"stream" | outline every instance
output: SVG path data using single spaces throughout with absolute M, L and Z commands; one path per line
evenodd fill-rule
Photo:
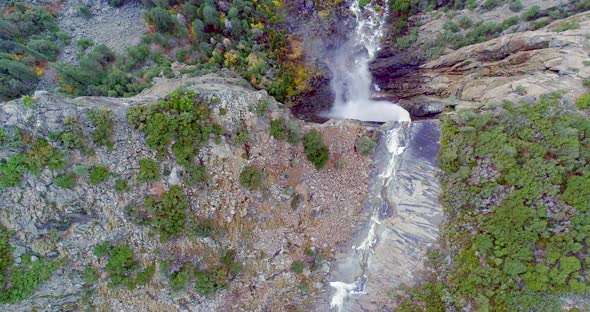
M 384 34 L 387 12 L 380 8 L 388 6 L 380 1 L 373 1 L 361 8 L 358 0 L 353 0 L 349 6 L 356 18 L 356 30 L 347 43 L 338 49 L 329 64 L 333 77 L 331 83 L 335 98 L 333 108 L 323 116 L 338 119 L 351 119 L 384 123 L 378 130 L 380 135 L 373 159 L 368 194 L 364 210 L 367 220 L 364 227 L 359 231 L 351 243 L 351 248 L 337 255 L 331 276 L 329 297 L 322 301 L 318 310 L 353 311 L 372 311 L 384 309 L 395 289 L 405 283 L 410 283 L 423 266 L 428 248 L 438 239 L 438 226 L 442 220 L 442 209 L 438 201 L 440 190 L 437 177 L 436 157 L 440 133 L 438 120 L 410 121 L 409 113 L 395 103 L 371 100 L 371 94 L 378 90 L 373 85 L 368 65 L 380 47 L 380 41 Z

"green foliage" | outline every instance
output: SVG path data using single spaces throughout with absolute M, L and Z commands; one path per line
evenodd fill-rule
M 523 8 L 524 7 L 520 0 L 513 0 L 509 5 L 509 9 L 513 12 L 520 12 Z
M 226 287 L 228 283 L 226 276 L 222 270 L 218 270 L 216 271 L 199 271 L 195 273 L 196 282 L 195 283 L 195 288 L 198 293 L 204 296 L 208 296 Z
M 88 18 L 92 17 L 92 14 L 91 9 L 84 5 L 80 5 L 78 9 L 78 11 L 82 17 Z
M 136 285 L 141 286 L 146 285 L 150 282 L 154 275 L 156 270 L 155 265 L 154 266 L 153 264 L 148 266 L 143 270 L 137 273 L 136 280 Z
M 304 151 L 308 160 L 313 163 L 316 169 L 321 169 L 326 165 L 329 158 L 329 151 L 327 146 L 323 142 L 322 137 L 320 132 L 316 130 L 311 130 L 304 135 Z
M 65 148 L 70 149 L 81 149 L 87 154 L 91 153 L 86 147 L 85 140 L 80 124 L 79 120 L 73 116 L 69 116 L 64 119 L 64 131 L 55 133 L 51 133 L 49 136 L 50 139 L 60 142 Z
M 30 108 L 32 108 L 33 107 L 35 103 L 32 97 L 27 95 L 26 95 L 22 97 L 22 103 L 25 107 Z
M 108 168 L 103 166 L 98 165 L 96 166 L 92 166 L 89 170 L 89 183 L 92 185 L 96 185 L 101 183 L 107 180 L 110 174 Z
M 519 23 L 520 19 L 518 16 L 515 16 L 508 18 L 503 21 L 501 27 L 502 25 L 502 29 L 505 30 L 512 26 L 516 25 Z
M 94 127 L 92 136 L 95 144 L 99 146 L 105 146 L 111 150 L 113 146 L 113 114 L 110 110 L 102 109 L 100 110 L 93 110 L 88 113 L 88 117 L 90 121 Z
M 191 269 L 188 265 L 184 265 L 182 269 L 176 272 L 173 272 L 170 276 L 170 285 L 171 289 L 176 290 L 181 290 L 185 289 L 189 281 L 191 274 Z
M 301 261 L 293 261 L 291 265 L 291 270 L 296 273 L 299 274 L 303 273 L 303 271 L 305 267 L 305 262 Z
M 409 48 L 417 41 L 418 37 L 418 29 L 412 29 L 408 35 L 403 37 L 399 37 L 396 39 L 397 47 L 402 50 L 408 49 Z
M 575 19 L 571 19 L 569 20 L 560 22 L 557 26 L 556 29 L 556 31 L 560 32 L 568 30 L 578 29 L 580 26 L 579 21 Z
M 210 118 L 210 111 L 207 105 L 198 97 L 196 93 L 180 89 L 170 94 L 156 105 L 138 106 L 131 107 L 128 111 L 127 116 L 129 123 L 137 129 L 142 130 L 146 136 L 146 142 L 149 147 L 156 150 L 158 158 L 162 158 L 168 154 L 168 149 L 173 140 L 172 149 L 177 162 L 184 166 L 196 165 L 194 159 L 198 152 L 198 147 L 206 144 L 215 132 L 219 133 L 220 127 L 215 125 Z
M 132 289 L 137 285 L 133 275 L 140 266 L 139 261 L 136 260 L 133 249 L 127 245 L 110 245 L 108 242 L 104 244 L 98 245 L 95 249 L 95 255 L 98 257 L 108 256 L 108 261 L 105 267 L 105 270 L 108 274 L 110 283 L 109 286 L 125 286 Z
M 119 179 L 115 181 L 115 191 L 118 193 L 122 193 L 128 191 L 129 189 L 128 181 L 124 179 Z
M 75 175 L 71 174 L 62 174 L 64 175 L 60 175 L 56 176 L 53 180 L 53 183 L 57 186 L 61 188 L 72 188 L 76 183 L 76 179 Z
M 375 142 L 370 138 L 366 136 L 363 136 L 358 138 L 355 144 L 356 149 L 362 154 L 364 155 L 368 155 L 372 154 L 375 150 L 377 146 L 377 143 Z
M 82 277 L 86 285 L 93 285 L 98 281 L 99 277 L 98 273 L 97 272 L 94 268 L 90 267 L 88 267 L 82 271 Z
M 248 132 L 248 131 L 245 125 L 242 125 L 236 129 L 234 137 L 234 140 L 236 144 L 244 144 L 250 140 L 250 138 Z
M 140 167 L 139 180 L 147 182 L 154 182 L 160 180 L 160 163 L 156 161 L 149 159 L 142 159 L 139 161 Z
M 466 29 L 470 28 L 473 24 L 473 22 L 470 18 L 466 16 L 462 16 L 459 20 L 459 24 L 461 28 Z
M 569 111 L 564 106 L 559 94 L 550 94 L 543 97 L 534 105 L 522 104 L 515 106 L 508 102 L 499 107 L 474 112 L 466 111 L 442 117 L 443 123 L 439 162 L 442 169 L 441 182 L 442 189 L 441 202 L 448 220 L 442 227 L 442 242 L 452 242 L 452 246 L 442 246 L 440 259 L 430 264 L 437 273 L 429 277 L 420 285 L 407 289 L 406 296 L 400 296 L 402 311 L 424 310 L 464 309 L 469 306 L 491 311 L 559 311 L 559 297 L 572 292 L 586 292 L 590 290 L 580 278 L 585 274 L 588 264 L 584 250 L 590 225 L 590 147 L 590 121 L 583 115 Z M 420 295 L 427 289 L 431 296 Z
M 198 185 L 202 183 L 207 181 L 207 176 L 205 167 L 198 165 L 191 165 L 186 168 L 186 172 L 183 176 L 184 182 L 189 185 Z
M 145 19 L 148 24 L 155 26 L 157 31 L 165 33 L 172 33 L 175 29 L 176 24 L 175 20 L 176 20 L 174 16 L 170 15 L 165 9 L 159 7 L 155 7 L 149 10 L 144 10 L 143 13 Z
M 51 170 L 60 170 L 65 168 L 66 164 L 63 158 L 63 153 L 53 147 L 46 140 L 32 138 L 33 141 L 27 146 L 27 150 L 18 153 L 6 159 L 0 160 L 0 188 L 18 186 L 23 176 L 26 172 L 30 172 L 38 176 L 45 167 Z
M 169 191 L 165 192 L 159 200 L 151 197 L 146 198 L 144 204 L 144 209 L 146 213 L 143 221 L 151 226 L 156 231 L 160 234 L 162 239 L 166 240 L 177 236 L 184 231 L 186 224 L 186 220 L 187 210 L 189 206 L 187 199 L 181 187 L 177 185 L 171 187 Z
M 23 300 L 31 296 L 38 287 L 50 278 L 55 270 L 60 264 L 58 260 L 48 260 L 40 259 L 33 262 L 30 255 L 25 255 L 21 256 L 22 262 L 16 266 L 12 253 L 12 248 L 9 244 L 10 234 L 4 226 L 0 225 L 0 303 L 7 303 L 12 304 Z
M 270 125 L 270 132 L 273 137 L 278 140 L 284 140 L 286 137 L 286 127 L 285 123 L 283 119 L 272 119 Z
M 532 5 L 525 13 L 522 14 L 522 19 L 525 20 L 530 21 L 538 18 L 541 16 L 540 11 L 540 7 L 536 5 Z
M 590 107 L 590 93 L 586 93 L 582 95 L 577 99 L 576 100 L 576 106 L 581 109 L 586 109 Z
M 300 126 L 298 122 L 292 120 L 287 122 L 285 130 L 286 132 L 287 140 L 290 144 L 295 145 L 299 144 L 301 135 Z
M 255 108 L 256 114 L 260 117 L 261 117 L 265 116 L 268 111 L 269 110 L 267 101 L 266 100 L 262 100 L 257 104 Z
M 0 17 L 0 100 L 12 99 L 31 92 L 35 89 L 46 62 L 55 60 L 59 51 L 58 44 L 61 45 L 59 28 L 54 15 L 41 6 L 33 6 L 23 5 L 16 1 L 4 5 Z
M 483 8 L 486 10 L 491 10 L 502 4 L 503 1 L 501 0 L 487 0 L 482 4 L 482 8 Z
M 262 171 L 258 168 L 254 166 L 247 166 L 242 169 L 240 176 L 240 184 L 248 189 L 252 190 L 261 189 L 263 181 L 263 176 Z

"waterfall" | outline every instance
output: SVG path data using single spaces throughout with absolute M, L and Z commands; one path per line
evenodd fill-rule
M 387 4 L 378 5 L 378 0 L 371 1 L 361 8 L 358 0 L 353 0 L 350 9 L 356 17 L 356 25 L 355 32 L 350 39 L 337 50 L 328 65 L 332 73 L 331 87 L 335 95 L 335 99 L 331 110 L 324 114 L 325 117 L 339 119 L 353 119 L 367 121 L 385 122 L 390 121 L 410 121 L 409 113 L 399 106 L 387 101 L 377 101 L 371 100 L 372 86 L 372 77 L 368 67 L 369 62 L 373 59 L 380 46 L 380 41 L 383 36 L 387 14 L 385 10 Z

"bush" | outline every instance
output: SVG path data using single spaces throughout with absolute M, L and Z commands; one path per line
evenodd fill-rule
M 304 149 L 306 156 L 309 161 L 313 163 L 316 169 L 321 169 L 326 165 L 329 158 L 329 151 L 327 146 L 323 142 L 322 137 L 320 132 L 316 130 L 312 130 L 305 134 L 304 139 Z
M 235 130 L 234 140 L 236 144 L 244 144 L 250 140 L 250 138 L 246 127 L 245 126 L 241 126 Z
M 358 138 L 355 144 L 356 149 L 362 154 L 364 155 L 368 155 L 372 154 L 375 150 L 377 146 L 377 143 L 375 142 L 370 138 L 366 136 L 361 136 L 363 137 Z
M 160 180 L 160 163 L 149 159 L 142 159 L 139 161 L 140 167 L 139 180 L 147 182 L 154 182 Z
M 291 270 L 296 273 L 299 274 L 301 274 L 303 271 L 305 267 L 305 263 L 302 261 L 293 261 L 291 265 Z
M 509 9 L 513 12 L 520 12 L 523 8 L 523 6 L 520 0 L 513 0 L 509 5 Z
M 586 93 L 582 95 L 576 100 L 576 106 L 581 109 L 586 109 L 590 107 L 590 93 Z
M 146 198 L 144 202 L 144 208 L 146 213 L 143 221 L 148 224 L 158 232 L 164 241 L 177 236 L 184 231 L 186 224 L 186 214 L 189 206 L 185 195 L 181 187 L 177 185 L 170 187 L 170 190 L 162 194 L 162 198 L 158 200 L 151 197 Z
M 242 169 L 240 175 L 240 181 L 241 185 L 251 190 L 255 190 L 262 187 L 262 182 L 263 175 L 261 170 L 256 167 L 252 166 L 247 166 Z
M 504 20 L 502 24 L 502 29 L 505 30 L 512 26 L 516 25 L 518 24 L 520 20 L 518 16 L 514 16 Z
M 573 20 L 564 21 L 560 22 L 557 26 L 555 30 L 558 32 L 560 32 L 568 30 L 578 29 L 580 26 L 578 21 L 571 19 Z
M 113 114 L 110 110 L 102 109 L 100 110 L 94 110 L 89 112 L 88 115 L 90 122 L 94 125 L 93 136 L 93 141 L 99 146 L 105 146 L 110 149 L 113 147 L 113 142 L 112 138 L 113 134 Z
M 125 192 L 129 190 L 129 188 L 127 180 L 121 179 L 115 181 L 115 190 L 118 194 L 119 193 Z
M 191 166 L 187 166 L 185 174 L 183 176 L 185 184 L 186 183 L 189 185 L 198 185 L 202 183 L 207 181 L 207 176 L 205 167 L 198 165 L 189 165 Z
M 270 127 L 270 132 L 273 137 L 278 140 L 284 140 L 286 137 L 286 129 L 285 123 L 283 119 L 273 119 L 275 120 L 271 120 Z
M 93 285 L 98 281 L 99 277 L 99 276 L 95 269 L 91 267 L 87 267 L 82 273 L 82 277 L 86 285 Z
M 535 5 L 531 7 L 526 11 L 526 12 L 522 14 L 522 19 L 528 21 L 536 19 L 541 16 L 540 13 L 540 7 L 536 5 Z
M 89 181 L 91 185 L 96 185 L 103 182 L 107 180 L 110 174 L 108 168 L 103 166 L 92 166 L 89 170 Z
M 172 33 L 175 29 L 176 22 L 174 17 L 164 9 L 160 7 L 156 7 L 149 10 L 143 10 L 144 17 L 147 23 L 151 25 L 154 25 L 159 32 L 168 33 Z
M 466 29 L 470 28 L 473 24 L 472 20 L 466 16 L 462 16 L 459 20 L 459 24 L 461 28 Z
M 59 261 L 55 260 L 48 261 L 41 259 L 32 263 L 31 255 L 22 255 L 20 264 L 16 265 L 12 253 L 12 248 L 9 243 L 10 233 L 4 226 L 0 225 L 0 303 L 7 303 L 12 304 L 23 300 L 31 296 L 36 288 L 37 288 L 51 277 L 53 272 L 59 265 Z
M 105 271 L 109 274 L 110 285 L 115 286 L 125 286 L 131 289 L 136 287 L 135 281 L 133 278 L 133 274 L 140 266 L 139 262 L 136 259 L 132 248 L 126 245 L 110 246 L 101 245 L 95 250 L 95 254 L 99 257 L 106 256 L 108 257 L 108 261 L 105 267 Z
M 110 0 L 108 1 L 110 6 L 115 7 L 119 7 L 123 5 L 125 0 Z
M 487 0 L 483 3 L 482 7 L 487 10 L 489 10 L 493 9 L 502 4 L 502 1 L 500 0 Z
M 75 175 L 71 174 L 62 174 L 64 175 L 60 175 L 56 176 L 53 180 L 53 183 L 57 186 L 61 188 L 71 188 L 75 185 L 76 181 L 76 179 Z
M 196 291 L 203 296 L 207 296 L 212 294 L 223 288 L 227 287 L 227 280 L 222 269 L 217 271 L 199 271 L 195 273 L 196 280 L 195 287 Z
M 64 123 L 64 131 L 60 132 L 52 133 L 48 137 L 53 140 L 58 141 L 67 149 L 82 149 L 85 153 L 89 155 L 90 151 L 86 149 L 85 140 L 80 124 L 77 118 L 70 116 L 65 118 Z
M 187 284 L 188 284 L 191 274 L 191 269 L 188 265 L 184 265 L 181 270 L 172 273 L 169 278 L 170 280 L 170 285 L 171 289 L 176 290 L 181 290 L 185 289 Z

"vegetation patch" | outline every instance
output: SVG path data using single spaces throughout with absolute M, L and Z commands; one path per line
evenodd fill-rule
M 187 209 L 189 207 L 187 199 L 181 187 L 177 186 L 172 186 L 170 190 L 162 194 L 161 200 L 151 197 L 145 199 L 143 210 L 140 214 L 144 223 L 149 225 L 159 234 L 164 241 L 177 236 L 184 231 L 186 224 Z
M 60 261 L 40 259 L 33 261 L 32 257 L 26 254 L 22 256 L 20 264 L 15 264 L 12 253 L 12 248 L 9 244 L 10 234 L 4 226 L 0 225 L 0 303 L 14 304 L 31 296 L 35 290 L 45 282 L 50 279 L 53 273 L 60 266 Z
M 89 183 L 92 185 L 96 185 L 101 183 L 107 180 L 110 174 L 110 173 L 107 167 L 98 165 L 96 166 L 92 166 L 89 170 Z
M 147 182 L 154 182 L 160 180 L 160 163 L 156 161 L 149 159 L 142 159 L 139 161 L 140 167 L 139 180 Z
M 373 154 L 377 146 L 377 143 L 370 138 L 366 136 L 360 136 L 355 143 L 355 146 L 358 152 L 359 152 L 363 155 L 368 155 Z
M 304 151 L 308 160 L 318 169 L 322 168 L 326 165 L 329 158 L 329 151 L 327 146 L 323 142 L 322 137 L 320 132 L 316 130 L 311 130 L 304 135 Z
M 261 189 L 263 180 L 263 175 L 262 171 L 258 168 L 254 166 L 246 166 L 241 172 L 240 177 L 240 181 L 241 185 L 251 190 Z
M 135 288 L 138 284 L 143 285 L 147 284 L 151 279 L 155 272 L 155 268 L 151 265 L 141 271 L 141 266 L 133 250 L 130 246 L 124 244 L 118 245 L 113 245 L 108 242 L 95 246 L 95 255 L 100 258 L 106 258 L 108 261 L 103 270 L 108 273 L 109 282 L 109 286 L 124 286 L 131 289 Z
M 426 277 L 425 281 L 398 298 L 401 302 L 400 311 L 463 309 L 469 306 L 492 311 L 560 311 L 560 296 L 571 293 L 585 293 L 590 290 L 586 278 L 589 261 L 587 254 L 588 229 L 590 222 L 590 120 L 565 108 L 558 93 L 542 97 L 535 105 L 522 104 L 515 106 L 508 102 L 493 110 L 470 111 L 444 116 L 439 163 L 443 171 L 441 178 L 442 193 L 441 200 L 445 214 L 449 219 L 442 227 L 442 248 L 431 253 L 430 270 L 437 273 Z
M 0 100 L 12 99 L 30 93 L 35 90 L 40 76 L 44 73 L 47 62 L 55 61 L 62 45 L 67 41 L 66 35 L 60 31 L 55 17 L 55 13 L 39 6 L 31 6 L 19 1 L 13 1 L 2 6 L 0 12 L 0 70 Z M 28 102 L 24 98 L 22 103 Z
M 88 117 L 94 128 L 92 135 L 94 143 L 98 146 L 105 146 L 110 149 L 112 149 L 114 143 L 113 140 L 113 115 L 111 111 L 104 109 L 99 110 L 94 110 L 89 112 Z

